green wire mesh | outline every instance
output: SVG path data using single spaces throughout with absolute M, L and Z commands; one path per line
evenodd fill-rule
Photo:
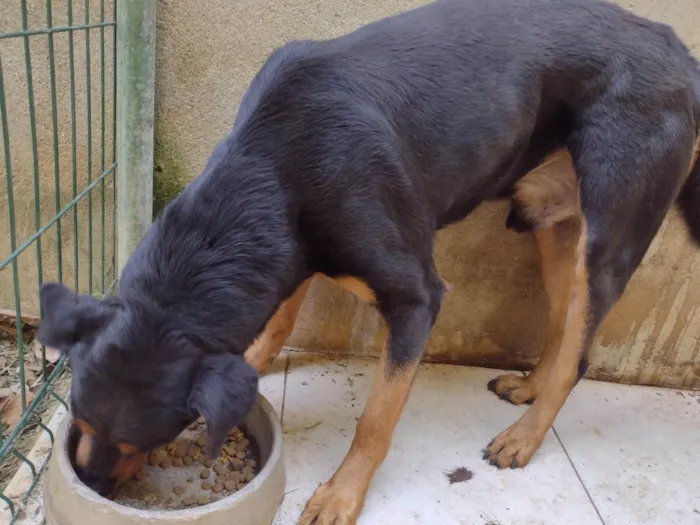
M 31 473 L 31 485 L 22 498 L 11 500 L 0 489 L 0 506 L 9 509 L 13 524 L 20 516 L 21 503 L 26 503 L 47 465 L 48 459 L 35 465 L 17 443 L 30 431 L 47 434 L 53 446 L 53 435 L 41 417 L 41 410 L 50 401 L 66 404 L 55 388 L 69 370 L 64 358 L 49 363 L 46 349 L 32 341 L 33 327 L 26 327 L 23 319 L 40 316 L 37 291 L 42 282 L 49 280 L 63 282 L 80 292 L 102 296 L 111 294 L 116 284 L 116 2 L 112 0 L 20 0 L 0 3 L 0 177 L 0 256 L 0 312 L 7 317 L 17 333 L 10 343 L 16 351 L 8 375 L 18 386 L 17 398 L 21 406 L 21 417 L 11 430 L 4 428 L 0 444 L 0 466 L 25 464 Z M 28 359 L 38 359 L 41 367 L 33 384 L 29 383 Z

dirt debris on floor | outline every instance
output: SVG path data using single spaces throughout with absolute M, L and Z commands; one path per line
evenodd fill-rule
M 12 432 L 22 416 L 21 387 L 19 368 L 20 360 L 16 330 L 12 332 L 12 327 L 6 323 L 0 323 L 0 365 L 0 429 L 3 441 Z M 23 331 L 24 363 L 24 380 L 27 406 L 29 405 L 44 384 L 43 365 L 44 354 L 46 359 L 46 373 L 47 377 L 52 373 L 60 357 L 60 353 L 48 346 L 42 356 L 42 347 L 33 337 L 33 330 L 27 329 Z M 22 433 L 14 440 L 14 448 L 23 455 L 28 454 L 42 431 L 38 424 L 39 419 L 46 425 L 59 402 L 54 396 L 47 396 L 36 412 L 37 418 L 28 424 Z M 21 460 L 13 454 L 9 454 L 0 466 L 0 490 L 4 490 L 21 464 Z M 70 388 L 70 375 L 64 371 L 54 384 L 54 391 L 65 400 Z M 28 323 L 24 328 L 32 328 Z
M 450 484 L 452 484 L 469 481 L 473 478 L 473 472 L 465 467 L 458 467 L 450 471 L 445 473 L 448 480 Z

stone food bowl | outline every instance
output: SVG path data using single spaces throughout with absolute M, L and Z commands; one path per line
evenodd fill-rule
M 282 500 L 285 486 L 285 474 L 282 453 L 282 432 L 279 420 L 269 402 L 260 395 L 256 404 L 243 423 L 248 435 L 254 440 L 259 450 L 260 471 L 252 481 L 238 492 L 207 505 L 179 510 L 146 510 L 125 506 L 101 496 L 80 482 L 69 461 L 66 449 L 66 442 L 71 417 L 66 417 L 57 431 L 54 452 L 46 474 L 43 488 L 46 525 L 85 525 L 89 524 L 110 525 L 226 525 L 270 525 Z

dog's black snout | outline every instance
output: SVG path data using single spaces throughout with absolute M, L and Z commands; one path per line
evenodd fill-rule
M 111 479 L 105 480 L 93 480 L 85 483 L 86 485 L 99 494 L 104 497 L 108 497 L 112 494 L 114 490 L 116 485 L 116 481 Z
M 112 478 L 99 477 L 97 476 L 87 474 L 81 469 L 76 469 L 76 473 L 80 481 L 85 485 L 102 496 L 105 497 L 109 497 L 113 492 L 116 486 L 116 479 Z

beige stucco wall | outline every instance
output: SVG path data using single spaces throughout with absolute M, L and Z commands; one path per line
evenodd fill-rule
M 61 209 L 73 199 L 73 172 L 78 194 L 87 186 L 89 163 L 93 180 L 100 175 L 102 166 L 102 83 L 100 54 L 101 30 L 92 28 L 88 34 L 84 29 L 73 32 L 76 152 L 73 164 L 70 60 L 68 31 L 54 34 L 55 84 L 59 156 L 54 155 L 48 37 L 44 34 L 29 37 L 37 137 L 40 224 L 45 225 L 56 213 L 56 194 L 58 189 Z M 34 165 L 23 38 L 0 39 L 0 54 L 4 76 L 15 209 L 17 245 L 21 245 L 36 232 Z M 102 262 L 102 188 L 99 184 L 92 194 L 92 236 L 89 229 L 89 198 L 82 199 L 76 209 L 78 226 L 76 235 L 73 213 L 69 213 L 61 222 L 62 253 L 61 258 L 62 274 L 67 283 L 73 284 L 77 268 L 80 291 L 89 292 L 90 245 L 93 259 L 92 277 L 93 291 L 100 291 Z M 18 260 L 21 304 L 28 312 L 37 313 L 38 256 L 35 243 L 21 254 Z M 113 164 L 113 28 L 106 28 L 105 32 L 105 119 L 105 166 Z M 9 225 L 5 159 L 7 154 L 0 142 L 0 262 L 10 254 Z M 58 279 L 59 258 L 57 246 L 58 232 L 55 225 L 42 237 L 41 254 L 44 281 Z M 112 278 L 112 229 L 113 176 L 105 180 L 105 270 L 108 284 Z M 22 30 L 20 0 L 0 1 L 0 33 Z M 41 30 L 47 26 L 45 0 L 27 0 L 28 28 Z M 0 309 L 13 307 L 15 299 L 11 266 L 0 272 Z M 53 27 L 64 27 L 69 24 L 66 2 L 53 2 Z M 85 23 L 85 2 L 73 2 L 73 25 Z M 89 0 L 90 23 L 99 23 L 101 0 Z M 88 89 L 86 37 L 90 45 L 90 113 L 88 118 Z M 112 20 L 113 0 L 105 0 L 105 20 Z M 54 158 L 58 158 L 59 186 L 55 184 Z M 91 125 L 91 136 L 88 142 L 88 120 Z
M 167 156 L 176 154 L 179 170 L 193 176 L 202 168 L 211 149 L 231 127 L 238 102 L 251 79 L 273 48 L 292 38 L 323 38 L 342 34 L 366 22 L 423 3 L 409 0 L 356 1 L 316 0 L 308 2 L 253 0 L 190 2 L 163 0 L 158 7 L 157 137 L 164 165 L 171 161 Z M 546 301 L 540 284 L 537 254 L 532 238 L 505 231 L 505 206 L 485 205 L 464 222 L 440 233 L 436 249 L 437 264 L 443 276 L 455 286 L 448 296 L 428 348 L 429 359 L 461 363 L 522 367 L 532 366 L 540 350 L 546 318 Z M 624 297 L 605 324 L 593 350 L 590 377 L 700 388 L 700 252 L 691 246 L 681 223 L 674 217 L 668 221 Z M 311 289 L 289 345 L 307 349 L 363 355 L 379 352 L 384 332 L 377 314 L 331 282 L 317 281 Z M 637 12 L 672 24 L 695 51 L 700 51 L 700 3 L 696 0 L 639 0 L 624 4 Z

